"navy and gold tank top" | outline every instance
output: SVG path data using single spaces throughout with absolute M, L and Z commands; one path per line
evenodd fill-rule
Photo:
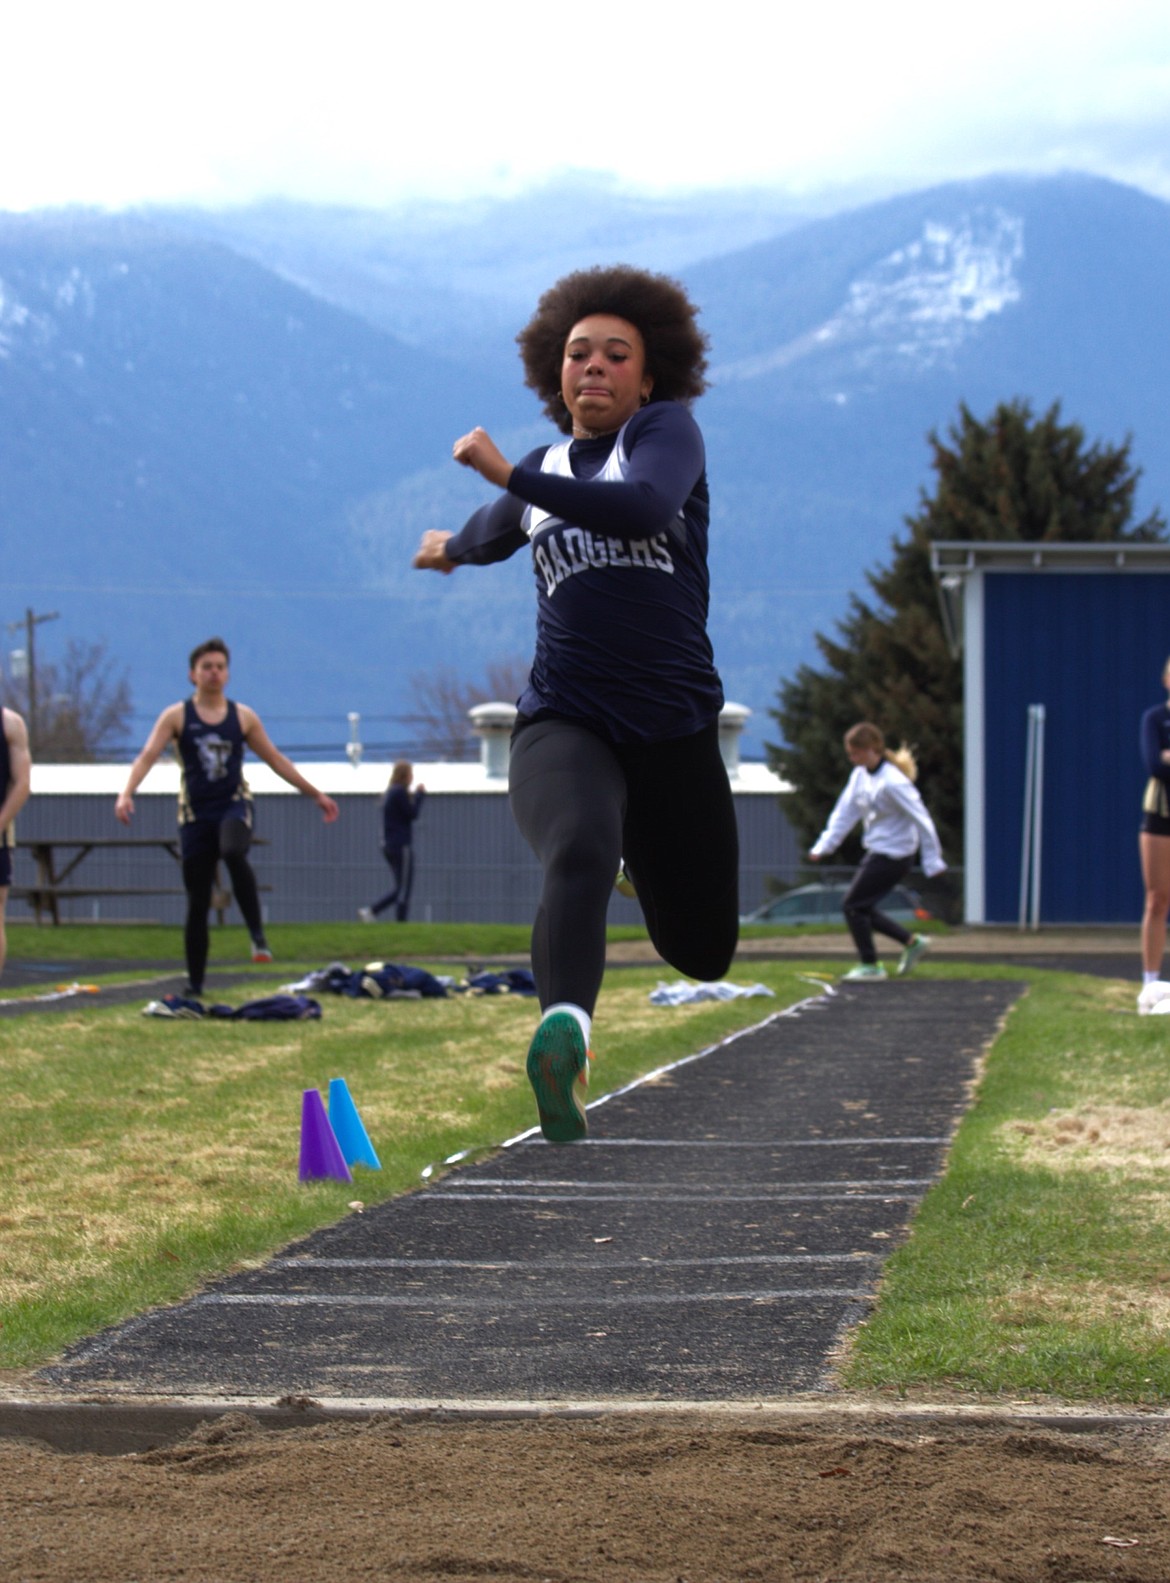
M 1170 705 L 1160 704 L 1149 709 L 1142 715 L 1140 731 L 1140 750 L 1148 778 L 1142 800 L 1142 812 L 1164 819 L 1170 817 L 1170 765 L 1162 757 L 1163 752 L 1170 750 Z
M 184 702 L 184 720 L 177 744 L 182 771 L 182 780 L 179 801 L 179 823 L 184 824 L 199 820 L 219 820 L 226 814 L 231 805 L 242 798 L 250 800 L 250 793 L 241 771 L 245 744 L 236 704 L 228 699 L 225 719 L 211 726 L 199 717 L 192 698 Z

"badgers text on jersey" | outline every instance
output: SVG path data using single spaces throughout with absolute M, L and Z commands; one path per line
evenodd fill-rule
M 558 523 L 550 528 L 547 518 L 543 526 L 549 529 L 533 547 L 533 559 L 545 582 L 547 593 L 551 598 L 557 586 L 570 577 L 590 569 L 637 567 L 652 569 L 673 575 L 674 568 L 665 531 L 646 539 L 626 541 L 610 536 L 601 536 L 577 527 Z

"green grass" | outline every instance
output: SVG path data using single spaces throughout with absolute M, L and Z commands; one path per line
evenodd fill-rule
M 343 923 L 273 924 L 268 936 L 279 960 L 316 966 L 335 959 L 450 957 L 482 960 L 492 956 L 528 954 L 530 925 L 487 924 Z M 176 925 L 67 923 L 58 927 L 8 922 L 9 958 L 47 964 L 80 960 L 151 962 L 174 962 L 177 971 L 182 969 L 181 931 Z M 212 926 L 209 970 L 239 970 L 250 966 L 249 939 L 241 925 Z M 842 922 L 827 921 L 816 925 L 780 926 L 773 924 L 743 925 L 744 939 L 787 938 L 848 934 Z M 607 930 L 610 941 L 645 939 L 645 930 L 639 925 L 617 925 Z M 920 925 L 921 932 L 942 933 L 947 927 L 933 920 Z
M 850 1388 L 920 1394 L 954 1391 L 1009 1398 L 1058 1398 L 1163 1405 L 1170 1396 L 1170 1105 L 1166 1095 L 1166 1037 L 1160 1019 L 1134 1016 L 1134 987 L 1084 977 L 1032 974 L 1033 987 L 1010 1014 L 1005 1030 L 989 1056 L 975 1102 L 959 1129 L 944 1178 L 927 1194 L 908 1241 L 887 1263 L 876 1312 L 856 1333 L 841 1379 Z
M 317 967 L 335 959 L 393 959 L 398 956 L 484 956 L 527 953 L 531 931 L 528 925 L 388 923 L 351 923 L 273 924 L 269 930 L 270 941 L 281 962 L 303 962 Z M 157 962 L 172 961 L 182 969 L 181 929 L 172 925 L 67 923 L 58 927 L 8 922 L 9 958 L 46 963 L 77 960 Z M 210 970 L 235 969 L 250 964 L 249 939 L 242 926 L 212 926 Z M 611 938 L 644 937 L 644 931 L 632 926 L 611 930 Z

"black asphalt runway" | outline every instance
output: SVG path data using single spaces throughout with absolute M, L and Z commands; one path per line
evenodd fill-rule
M 606 1401 L 759 1401 L 822 1389 L 834 1346 L 871 1306 L 883 1259 L 904 1237 L 920 1198 L 941 1170 L 950 1138 L 968 1103 L 977 1062 L 1022 984 L 912 980 L 842 987 L 590 1107 L 590 1140 L 558 1149 L 527 1135 L 485 1160 L 456 1167 L 418 1191 L 359 1214 L 286 1250 L 266 1268 L 229 1278 L 179 1306 L 145 1315 L 85 1342 L 38 1376 L 43 1386 L 73 1397 L 328 1398 L 338 1402 L 567 1404 Z

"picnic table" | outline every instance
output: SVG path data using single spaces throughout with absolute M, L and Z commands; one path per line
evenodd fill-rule
M 19 846 L 33 857 L 38 873 L 33 885 L 13 887 L 12 894 L 26 899 L 34 909 L 37 925 L 43 924 L 46 914 L 55 926 L 60 924 L 59 903 L 64 900 L 92 897 L 179 895 L 183 893 L 183 886 L 154 886 L 69 883 L 91 852 L 115 849 L 149 849 L 166 851 L 178 864 L 182 861 L 178 831 L 166 837 L 128 836 L 98 837 L 37 837 L 21 841 Z M 220 924 L 232 894 L 220 884 L 218 870 L 212 899 Z M 266 844 L 261 838 L 254 845 Z

